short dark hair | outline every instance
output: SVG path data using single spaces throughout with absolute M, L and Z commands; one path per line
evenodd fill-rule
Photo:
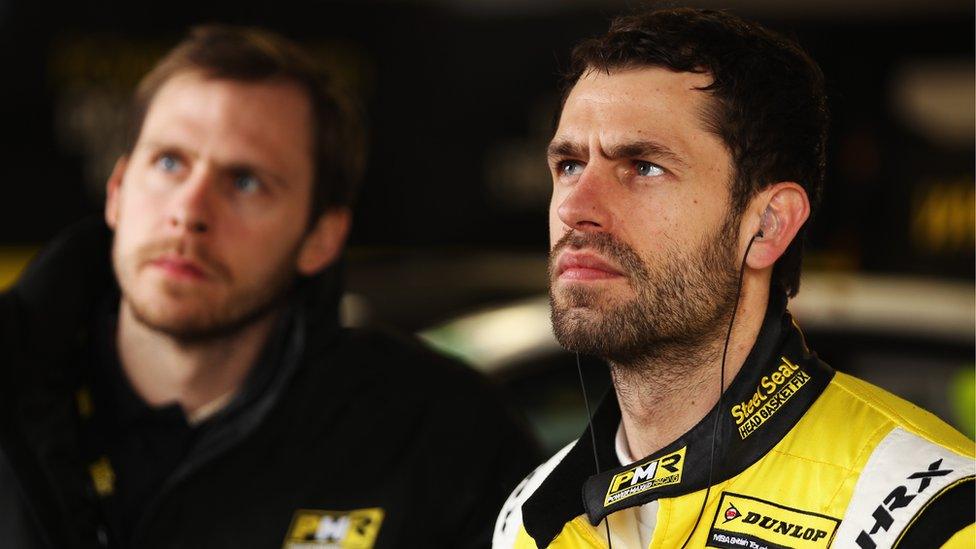
M 587 71 L 623 69 L 656 66 L 680 72 L 704 73 L 713 77 L 713 83 L 700 89 L 713 97 L 705 117 L 710 130 L 721 137 L 731 154 L 735 168 L 730 190 L 732 215 L 741 215 L 751 198 L 762 189 L 778 181 L 795 181 L 805 189 L 811 203 L 811 213 L 815 211 L 821 197 L 826 161 L 826 140 L 829 121 L 822 73 L 819 67 L 795 42 L 748 21 L 722 11 L 685 8 L 653 10 L 614 19 L 607 34 L 584 41 L 573 49 L 569 71 L 566 75 L 563 103 L 574 85 Z M 774 267 L 773 282 L 792 296 L 798 292 L 805 225 Z
M 198 71 L 210 78 L 247 82 L 280 81 L 298 84 L 307 94 L 312 108 L 313 147 L 312 160 L 314 172 L 310 223 L 330 207 L 349 206 L 354 201 L 365 164 L 365 132 L 359 107 L 348 93 L 297 44 L 281 36 L 264 30 L 224 25 L 207 25 L 193 28 L 185 39 L 172 49 L 139 83 L 130 108 L 126 150 L 131 153 L 139 137 L 146 114 L 156 94 L 173 77 L 188 71 Z

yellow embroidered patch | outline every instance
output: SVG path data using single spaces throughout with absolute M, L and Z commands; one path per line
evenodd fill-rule
M 102 456 L 101 458 L 89 465 L 89 471 L 96 493 L 101 497 L 106 497 L 114 493 L 115 474 L 110 462 L 106 456 Z
M 283 549 L 372 549 L 384 518 L 384 511 L 380 508 L 367 508 L 344 511 L 312 510 L 301 509 L 296 511 L 284 542 Z
M 816 549 L 830 547 L 840 521 L 830 516 L 800 510 L 748 496 L 723 492 L 708 538 L 706 546 L 723 549 L 749 548 L 754 549 Z
M 781 363 L 777 370 L 770 375 L 762 377 L 758 386 L 749 399 L 735 404 L 730 408 L 730 412 L 737 426 L 741 438 L 745 439 L 759 428 L 790 400 L 792 396 L 802 389 L 811 378 L 809 374 L 785 357 L 781 357 Z
M 615 475 L 612 479 L 604 503 L 605 507 L 622 500 L 658 487 L 676 484 L 680 482 L 685 454 L 687 447 L 683 447 L 675 452 L 647 462 L 641 463 Z

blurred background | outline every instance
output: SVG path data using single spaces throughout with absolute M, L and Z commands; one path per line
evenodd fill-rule
M 263 26 L 295 38 L 346 80 L 366 104 L 371 126 L 371 159 L 351 238 L 344 316 L 348 324 L 391 326 L 418 333 L 431 344 L 489 374 L 505 387 L 550 450 L 577 436 L 585 420 L 573 356 L 559 350 L 549 330 L 545 267 L 548 244 L 546 213 L 550 184 L 544 157 L 558 98 L 559 74 L 575 41 L 605 31 L 610 17 L 637 7 L 638 2 L 578 0 L 445 0 L 334 2 L 197 2 L 72 4 L 55 8 L 24 0 L 0 0 L 0 59 L 6 75 L 0 88 L 3 146 L 0 165 L 0 287 L 10 284 L 38 247 L 72 222 L 100 210 L 105 180 L 121 148 L 126 101 L 139 77 L 194 24 L 220 21 Z M 796 38 L 824 68 L 833 118 L 828 179 L 823 206 L 811 230 L 801 293 L 792 306 L 815 350 L 836 368 L 860 375 L 930 409 L 974 436 L 974 144 L 974 7 L 970 0 L 736 0 L 729 2 L 688 2 L 695 6 L 727 8 Z M 583 361 L 592 399 L 608 385 L 604 364 Z

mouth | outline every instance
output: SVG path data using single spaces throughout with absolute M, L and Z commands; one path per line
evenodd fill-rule
M 572 281 L 600 281 L 624 277 L 623 273 L 611 263 L 597 255 L 589 252 L 565 252 L 560 257 L 557 263 L 556 273 L 558 279 Z
M 164 255 L 151 260 L 148 265 L 163 272 L 168 276 L 179 280 L 198 281 L 205 280 L 209 278 L 207 271 L 198 263 L 184 257 L 169 255 Z

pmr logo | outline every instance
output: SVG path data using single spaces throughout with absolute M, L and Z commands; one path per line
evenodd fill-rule
M 684 459 L 687 447 L 684 447 L 675 452 L 633 467 L 614 476 L 611 480 L 604 504 L 605 507 L 622 500 L 658 487 L 680 483 Z
M 283 549 L 371 549 L 375 543 L 385 512 L 379 508 L 369 508 L 346 511 L 302 510 L 296 511 L 283 545 Z

